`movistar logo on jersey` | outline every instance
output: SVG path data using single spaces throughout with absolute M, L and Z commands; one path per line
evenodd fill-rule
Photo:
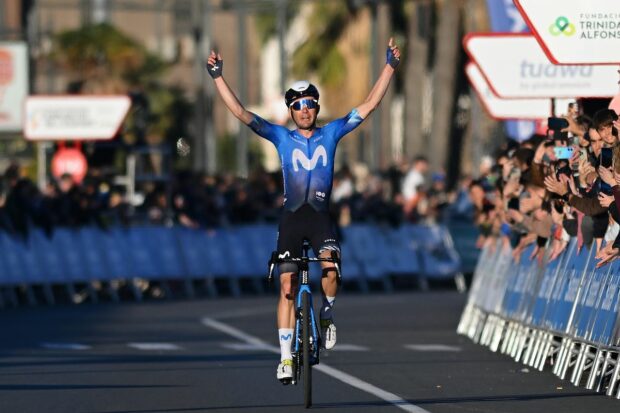
M 302 150 L 298 149 L 294 149 L 292 153 L 292 160 L 294 171 L 297 172 L 299 171 L 299 164 L 305 169 L 309 171 L 315 169 L 319 161 L 322 160 L 323 167 L 327 166 L 327 153 L 325 147 L 320 144 L 316 149 L 312 155 L 311 159 L 308 159 L 306 155 Z

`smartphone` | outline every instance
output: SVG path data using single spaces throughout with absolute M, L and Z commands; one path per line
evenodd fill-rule
M 568 166 L 564 166 L 556 170 L 556 178 L 559 179 L 561 175 L 565 175 L 569 177 L 569 179 L 572 174 L 572 171 L 570 167 Z
M 556 146 L 555 148 L 554 146 L 554 152 L 556 159 L 569 159 L 573 156 L 574 149 L 572 146 L 564 147 L 560 146 L 560 147 Z
M 555 130 L 561 130 L 569 127 L 568 121 L 564 118 L 553 117 L 549 117 L 548 120 L 548 129 Z
M 508 209 L 519 210 L 520 203 L 520 199 L 517 197 L 513 198 L 511 198 L 508 202 L 508 206 L 507 204 Z
M 599 178 L 598 180 L 599 182 L 599 192 L 607 195 L 611 195 L 613 192 L 612 187 L 608 184 L 604 182 Z
M 612 166 L 613 162 L 613 153 L 612 148 L 602 148 L 601 151 L 599 158 L 599 165 L 606 168 L 610 168 Z

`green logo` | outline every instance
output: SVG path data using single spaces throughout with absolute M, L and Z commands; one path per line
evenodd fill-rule
M 556 19 L 556 22 L 549 27 L 549 31 L 553 36 L 557 36 L 564 35 L 568 37 L 573 36 L 576 32 L 576 28 L 565 16 L 561 16 Z

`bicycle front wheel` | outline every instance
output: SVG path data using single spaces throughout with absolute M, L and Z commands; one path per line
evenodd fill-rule
M 311 357 L 311 343 L 310 345 L 311 327 L 310 296 L 308 293 L 303 293 L 302 298 L 302 365 L 303 363 L 302 369 L 304 388 L 304 403 L 306 408 L 309 408 L 312 404 L 312 373 L 310 355 Z

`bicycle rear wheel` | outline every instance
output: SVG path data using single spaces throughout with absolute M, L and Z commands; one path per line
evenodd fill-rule
M 310 296 L 308 293 L 303 293 L 302 298 L 302 369 L 304 388 L 304 403 L 306 408 L 309 408 L 312 404 L 312 373 L 310 355 L 311 357 L 310 333 L 311 329 Z

